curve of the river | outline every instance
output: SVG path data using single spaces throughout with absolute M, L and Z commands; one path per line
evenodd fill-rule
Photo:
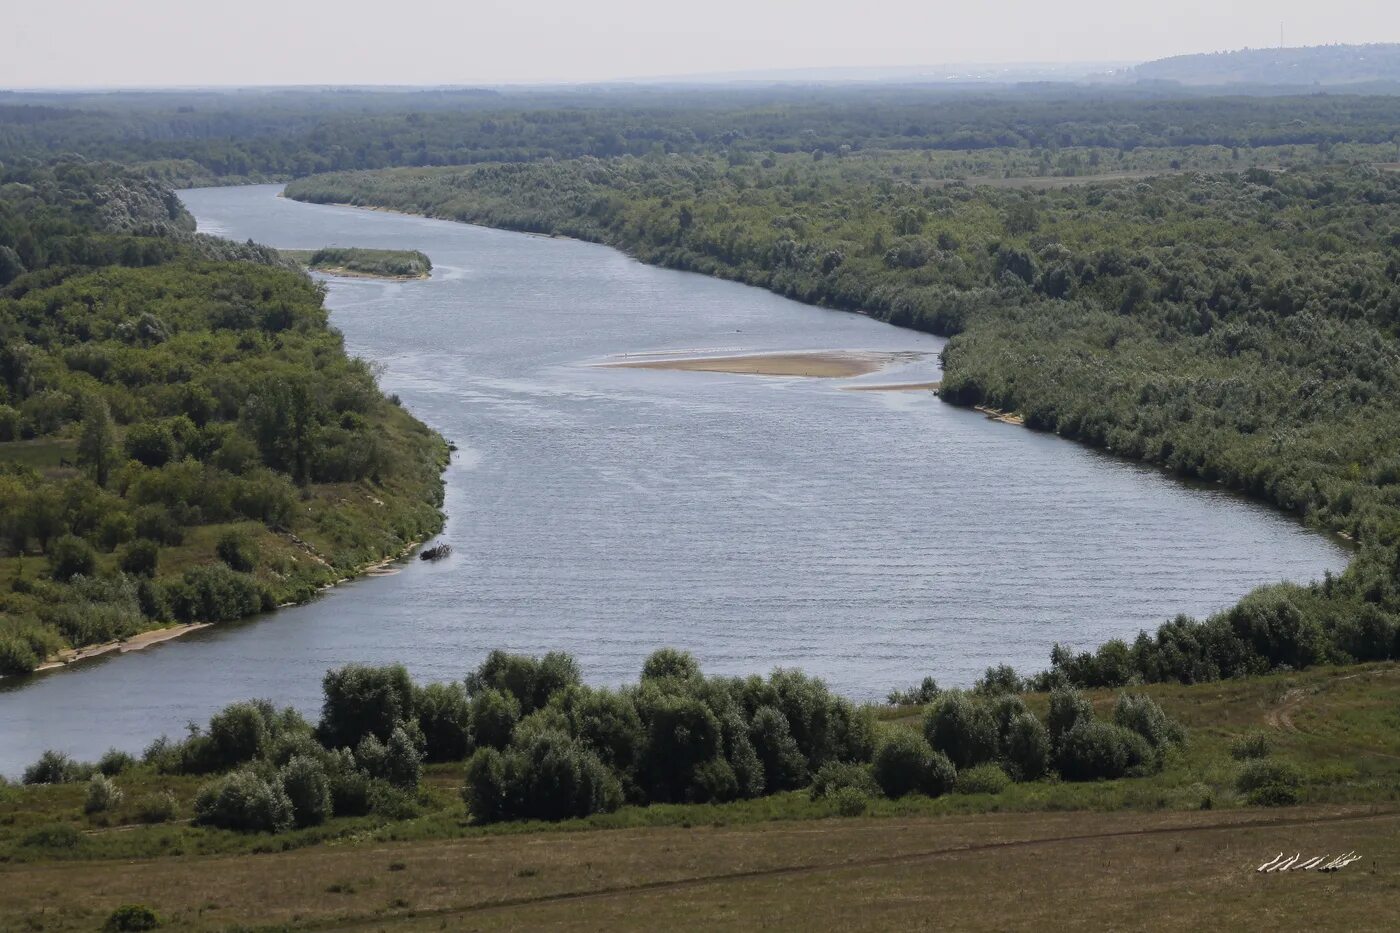
M 921 361 L 856 382 L 908 382 L 936 378 L 940 340 L 851 314 L 811 308 L 741 284 L 647 266 L 605 247 L 381 212 L 293 203 L 262 186 L 185 192 L 183 197 L 204 231 L 296 249 L 335 245 L 422 249 L 436 266 L 428 281 L 330 280 L 328 303 L 351 351 L 383 364 L 383 386 L 461 447 L 447 475 L 450 559 L 339 587 L 308 605 L 0 687 L 0 773 L 12 774 L 49 746 L 90 758 L 112 745 L 131 750 L 237 699 L 261 696 L 315 713 L 323 671 L 340 664 L 404 662 L 419 679 L 458 679 L 492 649 L 573 652 L 590 681 L 611 685 L 633 680 L 645 655 L 662 644 L 689 648 L 710 672 L 747 673 L 798 665 L 856 699 L 876 699 L 929 673 L 946 683 L 968 683 L 992 662 L 1039 670 L 1055 641 L 1086 647 L 1152 627 L 1178 611 L 1201 615 L 1227 606 L 1257 585 L 1283 579 L 1308 580 L 1346 565 L 1342 547 L 1268 508 L 941 403 L 928 392 L 849 392 L 849 381 L 595 367 L 620 353 L 854 348 L 928 354 Z

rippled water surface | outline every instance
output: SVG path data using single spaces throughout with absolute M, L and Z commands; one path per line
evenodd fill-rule
M 312 604 L 38 678 L 0 694 L 0 773 L 12 773 L 48 746 L 90 758 L 111 745 L 134 750 L 236 699 L 259 695 L 315 713 L 321 673 L 336 664 L 403 662 L 421 679 L 458 679 L 491 649 L 572 652 L 591 681 L 611 685 L 634 679 L 644 656 L 661 644 L 689 647 L 710 672 L 746 673 L 799 665 L 851 696 L 872 699 L 932 672 L 943 683 L 968 683 L 992 662 L 1042 669 L 1055 641 L 1088 647 L 1184 612 L 1200 615 L 1224 607 L 1257 585 L 1282 579 L 1307 580 L 1345 565 L 1345 551 L 1270 509 L 941 403 L 929 393 L 844 392 L 841 381 L 595 367 L 616 354 L 666 350 L 869 349 L 925 352 L 924 360 L 858 381 L 901 382 L 936 378 L 940 340 L 849 314 L 811 308 L 742 285 L 642 265 L 608 248 L 379 212 L 296 204 L 264 186 L 188 191 L 183 197 L 204 231 L 291 248 L 345 245 L 422 249 L 435 263 L 432 279 L 423 282 L 329 281 L 329 306 L 352 351 L 384 364 L 384 387 L 462 448 L 447 475 L 450 559 L 337 588 Z

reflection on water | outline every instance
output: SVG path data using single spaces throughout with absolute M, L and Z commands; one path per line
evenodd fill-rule
M 1216 490 L 1187 487 L 1158 473 L 940 403 L 927 392 L 848 392 L 842 386 L 936 381 L 939 340 L 849 314 L 815 309 L 728 282 L 648 267 L 606 248 L 391 214 L 290 203 L 265 187 L 189 191 L 184 198 L 206 231 L 288 247 L 348 245 L 422 249 L 436 266 L 428 282 L 331 281 L 328 302 L 351 350 L 384 364 L 383 386 L 461 447 L 447 476 L 450 558 L 336 589 L 310 605 L 46 676 L 0 695 L 0 773 L 12 773 L 50 745 L 90 758 L 113 744 L 130 750 L 234 700 L 259 695 L 316 712 L 322 672 L 344 662 L 403 662 L 421 679 L 458 679 L 491 649 L 573 652 L 591 681 L 613 684 L 634 679 L 645 654 L 662 644 L 690 648 L 710 672 L 745 673 L 799 665 L 852 696 L 871 699 L 932 673 L 942 683 L 968 683 L 992 662 L 1039 670 L 1055 641 L 1089 647 L 1184 612 L 1201 615 L 1229 604 L 1259 583 L 1309 579 L 1344 566 L 1345 552 L 1284 516 Z M 848 381 L 592 366 L 617 354 L 845 349 L 919 353 L 892 369 Z

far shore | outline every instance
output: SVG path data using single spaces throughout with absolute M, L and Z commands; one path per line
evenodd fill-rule
M 800 351 L 719 356 L 705 356 L 663 359 L 620 360 L 597 364 L 609 368 L 634 368 L 776 376 L 791 376 L 815 378 L 847 378 L 875 373 L 895 363 L 912 361 L 925 355 L 920 353 L 840 350 Z

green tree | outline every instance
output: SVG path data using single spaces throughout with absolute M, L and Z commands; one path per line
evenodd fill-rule
M 106 487 L 117 458 L 115 443 L 115 432 L 109 408 L 105 400 L 95 396 L 90 396 L 84 401 L 82 427 L 77 448 L 78 464 L 88 468 L 94 481 L 99 486 Z

